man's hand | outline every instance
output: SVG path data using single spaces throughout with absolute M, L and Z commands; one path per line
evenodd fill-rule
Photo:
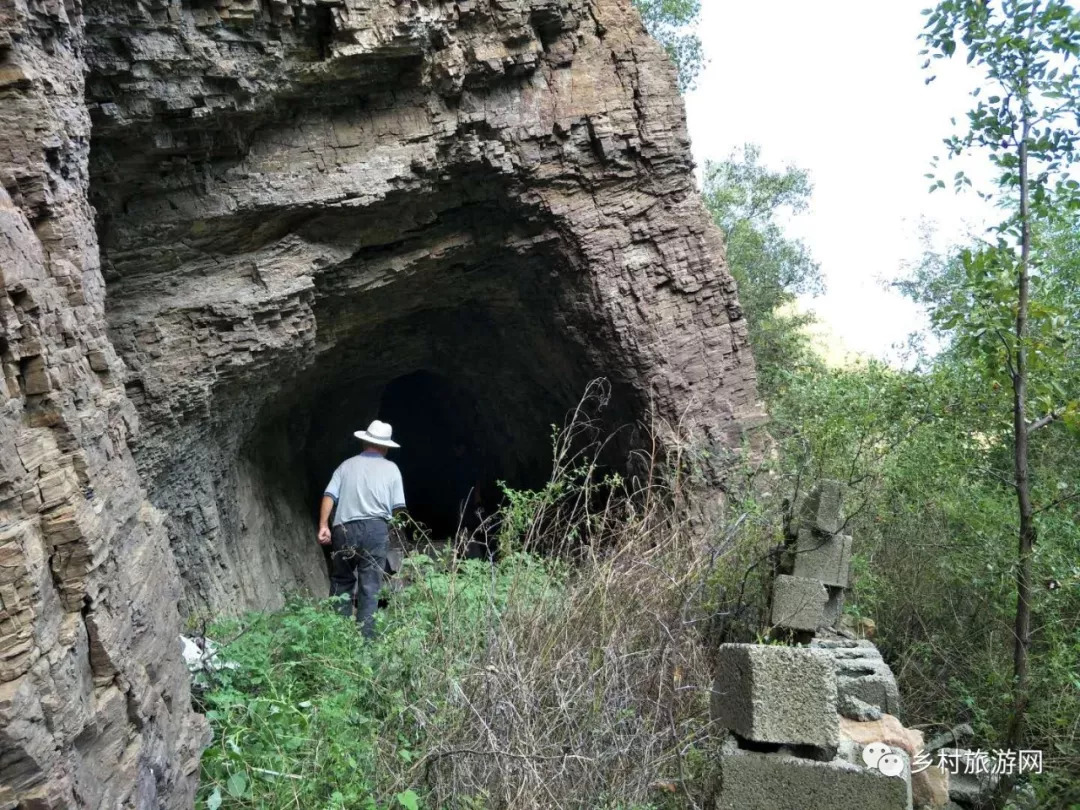
M 331 544 L 331 532 L 328 526 L 324 524 L 319 528 L 317 540 L 320 545 L 326 546 Z

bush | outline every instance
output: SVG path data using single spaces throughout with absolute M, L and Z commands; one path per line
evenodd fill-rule
M 333 600 L 317 602 L 293 596 L 281 611 L 218 624 L 211 632 L 229 640 L 220 655 L 232 665 L 204 678 L 201 703 L 214 729 L 214 742 L 204 755 L 201 800 L 209 807 L 261 807 L 362 808 L 414 806 L 418 800 L 407 784 L 433 732 L 452 724 L 456 709 L 446 690 L 467 674 L 473 651 L 484 644 L 485 631 L 513 600 L 536 605 L 539 610 L 552 603 L 561 586 L 553 565 L 519 555 L 492 566 L 471 560 L 441 571 L 429 557 L 407 559 L 405 575 L 415 580 L 377 617 L 381 641 L 365 644 L 353 621 L 338 614 Z
M 972 748 L 1002 749 L 1012 709 L 1012 647 L 1015 598 L 1016 495 L 1011 485 L 1011 450 L 998 397 L 962 364 L 941 360 L 924 372 L 901 372 L 873 363 L 842 370 L 815 370 L 793 374 L 772 406 L 779 445 L 771 472 L 782 489 L 793 492 L 800 482 L 831 476 L 847 484 L 848 529 L 855 537 L 857 575 L 847 609 L 876 619 L 879 645 L 901 684 L 906 723 L 933 733 L 967 721 L 977 733 Z M 1046 774 L 1032 780 L 1040 808 L 1066 808 L 1080 803 L 1080 687 L 1075 664 L 1080 657 L 1080 500 L 1070 497 L 1080 476 L 1073 436 L 1064 425 L 1053 425 L 1035 436 L 1031 458 L 1040 538 L 1035 557 L 1036 583 L 1027 748 L 1043 750 Z

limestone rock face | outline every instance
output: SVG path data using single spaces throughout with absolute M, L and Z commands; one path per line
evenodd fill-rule
M 456 442 L 482 479 L 530 483 L 550 461 L 549 435 L 595 377 L 611 384 L 606 419 L 618 451 L 643 443 L 640 423 L 697 430 L 718 452 L 733 448 L 759 417 L 746 330 L 719 240 L 695 192 L 683 115 L 668 58 L 646 35 L 628 0 L 74 0 L 0 3 L 0 728 L 0 806 L 165 808 L 190 806 L 206 724 L 192 712 L 178 641 L 181 612 L 274 607 L 288 590 L 323 591 L 326 567 L 313 538 L 313 509 L 333 467 L 352 451 L 349 434 L 378 414 L 397 425 L 410 505 L 435 520 L 453 508 L 438 501 Z
M 180 583 L 160 512 L 148 503 L 129 445 L 138 417 L 125 391 L 123 367 L 107 337 L 102 279 L 92 213 L 87 196 L 90 122 L 83 96 L 83 21 L 77 3 L 0 4 L 0 711 L 0 807 L 89 807 L 178 808 L 190 805 L 197 778 L 198 757 L 205 742 L 205 723 L 192 712 L 178 644 Z
M 550 425 L 561 422 L 593 378 L 605 377 L 613 387 L 606 428 L 617 431 L 616 451 L 640 442 L 640 420 L 697 428 L 718 449 L 730 448 L 756 415 L 754 371 L 732 279 L 722 264 L 722 246 L 695 192 L 683 113 L 668 58 L 645 34 L 628 0 L 477 0 L 459 3 L 377 0 L 181 4 L 91 0 L 87 95 L 94 124 L 90 187 L 99 218 L 110 334 L 128 369 L 127 389 L 143 420 L 135 455 L 153 502 L 165 510 L 190 607 L 274 606 L 287 588 L 325 589 L 324 560 L 311 540 L 314 505 L 333 468 L 350 453 L 351 432 L 377 415 L 401 429 L 401 462 L 411 507 L 436 513 L 439 435 L 469 442 L 489 482 L 536 483 L 550 460 Z M 446 424 L 440 435 L 423 433 L 421 419 Z

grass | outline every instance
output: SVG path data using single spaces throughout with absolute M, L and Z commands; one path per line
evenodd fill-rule
M 745 577 L 731 574 L 748 552 L 741 541 L 679 508 L 693 482 L 694 459 L 679 456 L 643 459 L 649 482 L 641 486 L 597 473 L 595 432 L 583 412 L 602 403 L 605 391 L 594 387 L 567 429 L 555 434 L 553 475 L 540 491 L 508 491 L 503 511 L 479 531 L 498 532 L 501 559 L 496 563 L 412 557 L 404 573 L 405 586 L 377 616 L 379 639 L 368 644 L 330 603 L 291 598 L 282 611 L 217 624 L 211 634 L 226 641 L 222 656 L 236 665 L 208 676 L 199 697 L 215 731 L 205 758 L 197 807 L 365 810 L 396 808 L 595 808 L 637 810 L 710 806 L 719 733 L 709 724 L 709 642 L 718 627 L 737 613 L 726 594 L 747 591 Z

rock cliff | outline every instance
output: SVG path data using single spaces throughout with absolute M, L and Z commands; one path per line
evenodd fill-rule
M 0 0 L 0 645 L 0 807 L 181 807 L 190 804 L 205 727 L 192 712 L 177 643 L 181 613 L 277 606 L 286 590 L 325 588 L 323 557 L 311 541 L 313 505 L 330 470 L 348 451 L 350 431 L 381 414 L 428 454 L 414 457 L 413 492 L 430 499 L 453 443 L 467 442 L 488 478 L 530 483 L 549 460 L 548 434 L 595 376 L 609 378 L 614 393 L 607 417 L 624 450 L 639 441 L 641 420 L 695 428 L 720 450 L 732 448 L 757 416 L 753 366 L 732 279 L 723 267 L 722 246 L 695 192 L 684 120 L 671 65 L 624 0 L 83 0 Z
M 125 370 L 106 333 L 105 298 L 92 210 L 88 201 L 90 121 L 84 98 L 84 28 L 78 8 L 58 3 L 4 3 L 0 5 L 0 359 L 4 373 L 0 379 L 0 806 L 34 808 L 88 807 L 184 807 L 191 803 L 206 726 L 191 710 L 186 672 L 178 656 L 180 582 L 161 513 L 148 502 L 129 445 L 138 417 L 124 387 Z

